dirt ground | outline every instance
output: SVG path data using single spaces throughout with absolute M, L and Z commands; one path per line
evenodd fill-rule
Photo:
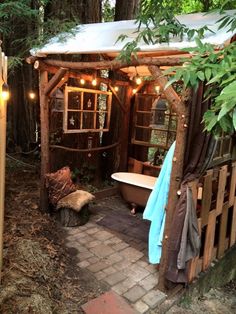
M 64 244 L 64 236 L 65 232 L 55 220 L 48 214 L 41 213 L 38 207 L 39 195 L 39 183 L 38 164 L 34 169 L 8 160 L 7 164 L 6 183 L 6 201 L 4 235 L 4 260 L 2 276 L 2 288 L 0 291 L 0 313 L 8 314 L 25 313 L 49 314 L 50 313 L 83 313 L 80 306 L 89 300 L 99 295 L 108 289 L 93 277 L 76 266 L 77 261 L 75 256 L 77 252 L 69 251 Z
M 33 168 L 8 160 L 6 178 L 6 201 L 4 235 L 4 260 L 2 276 L 2 286 L 0 290 L 0 313 L 7 314 L 25 313 L 50 314 L 83 313 L 81 305 L 105 292 L 108 288 L 87 272 L 76 265 L 77 261 L 75 249 L 67 249 L 64 244 L 65 230 L 49 214 L 41 213 L 38 207 L 40 182 L 38 171 L 39 165 L 35 164 Z M 180 305 L 172 307 L 167 314 L 200 313 L 222 313 L 226 314 L 236 313 L 236 284 L 233 282 L 220 289 L 211 289 L 204 297 L 192 299 L 184 299 Z
M 171 308 L 166 314 L 221 314 L 236 314 L 236 281 L 233 281 L 220 288 L 213 288 L 207 293 L 203 295 L 205 296 L 190 298 L 186 298 L 186 297 L 181 300 L 180 305 L 176 305 Z

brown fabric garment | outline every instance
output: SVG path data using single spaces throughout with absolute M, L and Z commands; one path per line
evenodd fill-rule
M 209 145 L 211 138 L 211 136 L 205 132 L 203 132 L 204 126 L 202 123 L 203 114 L 208 109 L 210 104 L 209 101 L 203 101 L 203 97 L 205 89 L 203 84 L 200 84 L 198 90 L 193 95 L 190 105 L 190 119 L 184 165 L 184 174 L 181 186 L 181 194 L 174 213 L 169 241 L 168 254 L 168 265 L 166 274 L 166 278 L 171 281 L 177 283 L 187 283 L 187 269 L 178 269 L 177 264 L 177 260 L 180 247 L 182 232 L 186 211 L 186 201 L 187 197 L 186 193 L 187 183 L 197 178 L 202 174 L 203 170 L 209 162 L 206 161 L 206 158 L 211 158 L 212 154 L 207 151 L 209 146 L 212 150 L 212 145 Z
M 198 228 L 198 220 L 197 220 L 195 204 L 194 203 L 191 189 L 187 186 L 187 205 L 185 218 L 182 233 L 180 246 L 180 250 L 178 254 L 177 265 L 178 269 L 185 269 L 186 267 L 186 263 L 191 259 L 195 257 L 199 254 L 200 248 L 200 238 Z
M 76 187 L 73 183 L 71 179 L 71 173 L 69 167 L 65 167 L 61 169 L 54 173 L 47 174 L 45 175 L 46 185 L 48 191 L 48 195 L 50 203 L 54 206 L 56 206 L 58 201 L 62 198 L 75 191 L 76 191 Z

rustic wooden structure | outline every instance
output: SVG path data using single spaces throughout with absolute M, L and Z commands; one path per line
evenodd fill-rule
M 123 79 L 115 79 L 115 84 L 123 89 L 123 94 L 115 90 L 114 79 L 96 76 L 97 83 L 106 83 L 111 91 L 122 116 L 119 141 L 104 147 L 89 147 L 69 148 L 58 145 L 49 145 L 49 103 L 52 95 L 56 88 L 61 87 L 67 82 L 72 79 L 79 81 L 83 80 L 92 81 L 94 74 L 88 74 L 89 71 L 108 70 L 114 73 L 120 73 L 125 68 L 130 67 L 147 66 L 153 81 L 143 81 L 140 85 L 135 87 L 135 93 L 139 92 L 148 94 L 151 85 L 158 84 L 165 98 L 175 114 L 177 122 L 176 137 L 176 147 L 173 160 L 169 198 L 166 210 L 166 220 L 163 244 L 163 251 L 160 268 L 159 286 L 164 290 L 164 276 L 168 263 L 168 252 L 167 247 L 171 224 L 178 197 L 177 193 L 180 187 L 183 175 L 183 167 L 189 119 L 189 100 L 191 96 L 191 90 L 182 90 L 181 97 L 171 85 L 165 89 L 167 78 L 163 76 L 162 67 L 182 65 L 183 52 L 179 50 L 166 50 L 151 52 L 140 52 L 138 58 L 134 58 L 127 62 L 120 61 L 108 54 L 103 53 L 101 61 L 81 62 L 71 62 L 52 59 L 32 57 L 28 58 L 28 62 L 34 65 L 35 69 L 39 70 L 40 76 L 40 106 L 41 128 L 41 210 L 47 210 L 47 197 L 44 182 L 45 173 L 50 172 L 50 148 L 58 148 L 69 151 L 78 151 L 86 153 L 119 147 L 120 160 L 119 165 L 119 170 L 127 170 L 130 144 L 130 120 L 132 120 L 132 102 L 134 97 L 133 82 L 123 73 Z M 196 258 L 190 262 L 189 273 L 189 281 L 193 280 L 201 270 L 205 270 L 210 264 L 214 257 L 222 257 L 226 249 L 234 245 L 236 228 L 236 200 L 235 196 L 236 176 L 236 168 L 229 158 L 227 164 L 222 166 L 219 170 L 209 170 L 204 177 L 191 183 L 195 198 L 196 208 L 200 208 L 199 228 L 203 241 L 203 252 Z M 136 166 L 141 172 L 145 165 L 142 160 L 141 164 L 136 162 Z M 219 225 L 219 238 L 216 239 L 215 232 Z M 213 193 L 216 199 L 212 199 Z M 202 196 L 199 195 L 202 190 Z
M 191 187 L 194 192 L 194 198 L 199 212 L 198 224 L 199 222 L 199 229 L 202 239 L 202 248 L 199 256 L 190 262 L 189 273 L 189 281 L 191 282 L 201 271 L 205 271 L 210 265 L 214 261 L 224 256 L 225 251 L 233 246 L 236 242 L 236 199 L 235 195 L 236 181 L 236 164 L 234 161 L 232 164 L 208 170 L 204 176 L 198 181 L 194 181 L 190 183 Z
M 7 81 L 7 58 L 0 48 L 0 281 L 1 279 L 1 274 L 3 258 L 3 235 L 4 217 L 4 213 L 5 191 L 5 165 L 6 145 L 6 128 L 7 108 L 7 104 L 3 94 L 3 88 Z

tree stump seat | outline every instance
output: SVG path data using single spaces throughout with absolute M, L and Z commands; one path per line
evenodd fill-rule
M 75 190 L 77 191 L 71 193 L 59 200 L 56 206 L 57 211 L 56 214 L 58 219 L 61 223 L 63 226 L 70 227 L 76 226 L 83 225 L 89 220 L 89 202 L 91 202 L 95 197 L 90 193 L 86 191 L 82 190 Z

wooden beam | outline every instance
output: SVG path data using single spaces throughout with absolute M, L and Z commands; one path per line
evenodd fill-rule
M 44 70 L 50 73 L 54 74 L 58 72 L 59 67 L 47 65 L 42 61 L 37 60 L 36 63 L 37 66 L 33 68 L 43 71 Z M 94 76 L 76 71 L 70 70 L 68 72 L 68 76 L 72 78 L 78 79 L 78 80 L 82 78 L 86 81 L 92 81 L 93 77 Z M 111 80 L 106 78 L 101 78 L 97 77 L 97 81 L 100 83 L 104 83 L 107 84 L 111 83 Z M 128 86 L 129 84 L 129 82 L 128 81 L 124 81 L 116 80 L 116 85 L 123 86 Z
M 118 103 L 123 112 L 126 112 L 126 109 L 124 105 L 121 101 L 118 95 L 115 90 L 111 84 L 109 84 L 109 87 L 117 100 Z
M 49 109 L 48 98 L 45 94 L 45 89 L 48 83 L 48 75 L 47 71 L 40 71 L 40 80 L 39 84 L 40 100 L 40 111 L 41 133 L 41 175 L 40 198 L 40 207 L 42 211 L 47 211 L 48 207 L 48 201 L 47 192 L 45 184 L 45 174 L 49 172 L 50 172 L 49 153 Z
M 143 57 L 139 58 L 132 58 L 131 61 L 123 61 L 115 59 L 111 61 L 106 61 L 108 60 L 103 61 L 89 62 L 73 62 L 57 60 L 45 59 L 43 61 L 46 65 L 66 68 L 74 70 L 81 70 L 85 69 L 102 70 L 102 69 L 115 70 L 132 66 L 146 65 L 167 66 L 172 66 L 181 65 L 184 63 L 183 58 L 165 57 L 156 58 L 150 57 Z M 43 62 L 38 60 L 35 62 Z
M 45 87 L 44 94 L 47 96 L 56 88 L 58 83 L 61 81 L 65 74 L 66 74 L 67 70 L 66 68 L 60 68 L 57 72 L 51 79 L 47 84 Z
M 6 84 L 7 74 L 7 58 L 2 51 L 0 46 L 0 282 L 2 276 L 3 254 L 3 235 L 4 223 L 5 201 L 5 180 L 6 158 L 5 160 L 6 152 L 6 135 L 7 115 L 7 105 L 6 100 L 3 99 L 2 94 L 2 88 L 4 81 Z
M 122 171 L 127 171 L 128 157 L 128 143 L 129 135 L 128 137 L 129 131 L 130 113 L 131 103 L 131 99 L 133 95 L 131 86 L 128 86 L 126 91 L 125 104 L 126 112 L 123 112 L 122 122 L 121 131 L 121 142 L 120 157 L 120 161 L 119 170 Z
M 176 145 L 173 159 L 172 163 L 172 167 L 168 200 L 166 208 L 166 217 L 164 233 L 162 244 L 162 253 L 160 266 L 159 273 L 159 277 L 158 288 L 163 291 L 167 290 L 166 289 L 166 281 L 165 276 L 168 264 L 168 251 L 169 239 L 171 232 L 172 223 L 176 205 L 178 200 L 178 196 L 177 193 L 180 188 L 183 176 L 183 172 L 184 158 L 186 143 L 188 129 L 189 117 L 189 108 L 188 104 L 191 94 L 191 90 L 185 90 L 182 98 L 179 104 L 178 111 L 178 120 L 176 138 Z
M 168 102 L 172 107 L 174 111 L 178 114 L 182 114 L 181 113 L 182 102 L 179 96 L 176 92 L 172 86 L 170 86 L 165 89 L 166 83 L 167 85 L 168 80 L 165 76 L 164 78 L 162 71 L 157 67 L 158 66 L 152 65 L 150 67 L 149 65 L 149 70 L 153 77 L 161 88 Z

